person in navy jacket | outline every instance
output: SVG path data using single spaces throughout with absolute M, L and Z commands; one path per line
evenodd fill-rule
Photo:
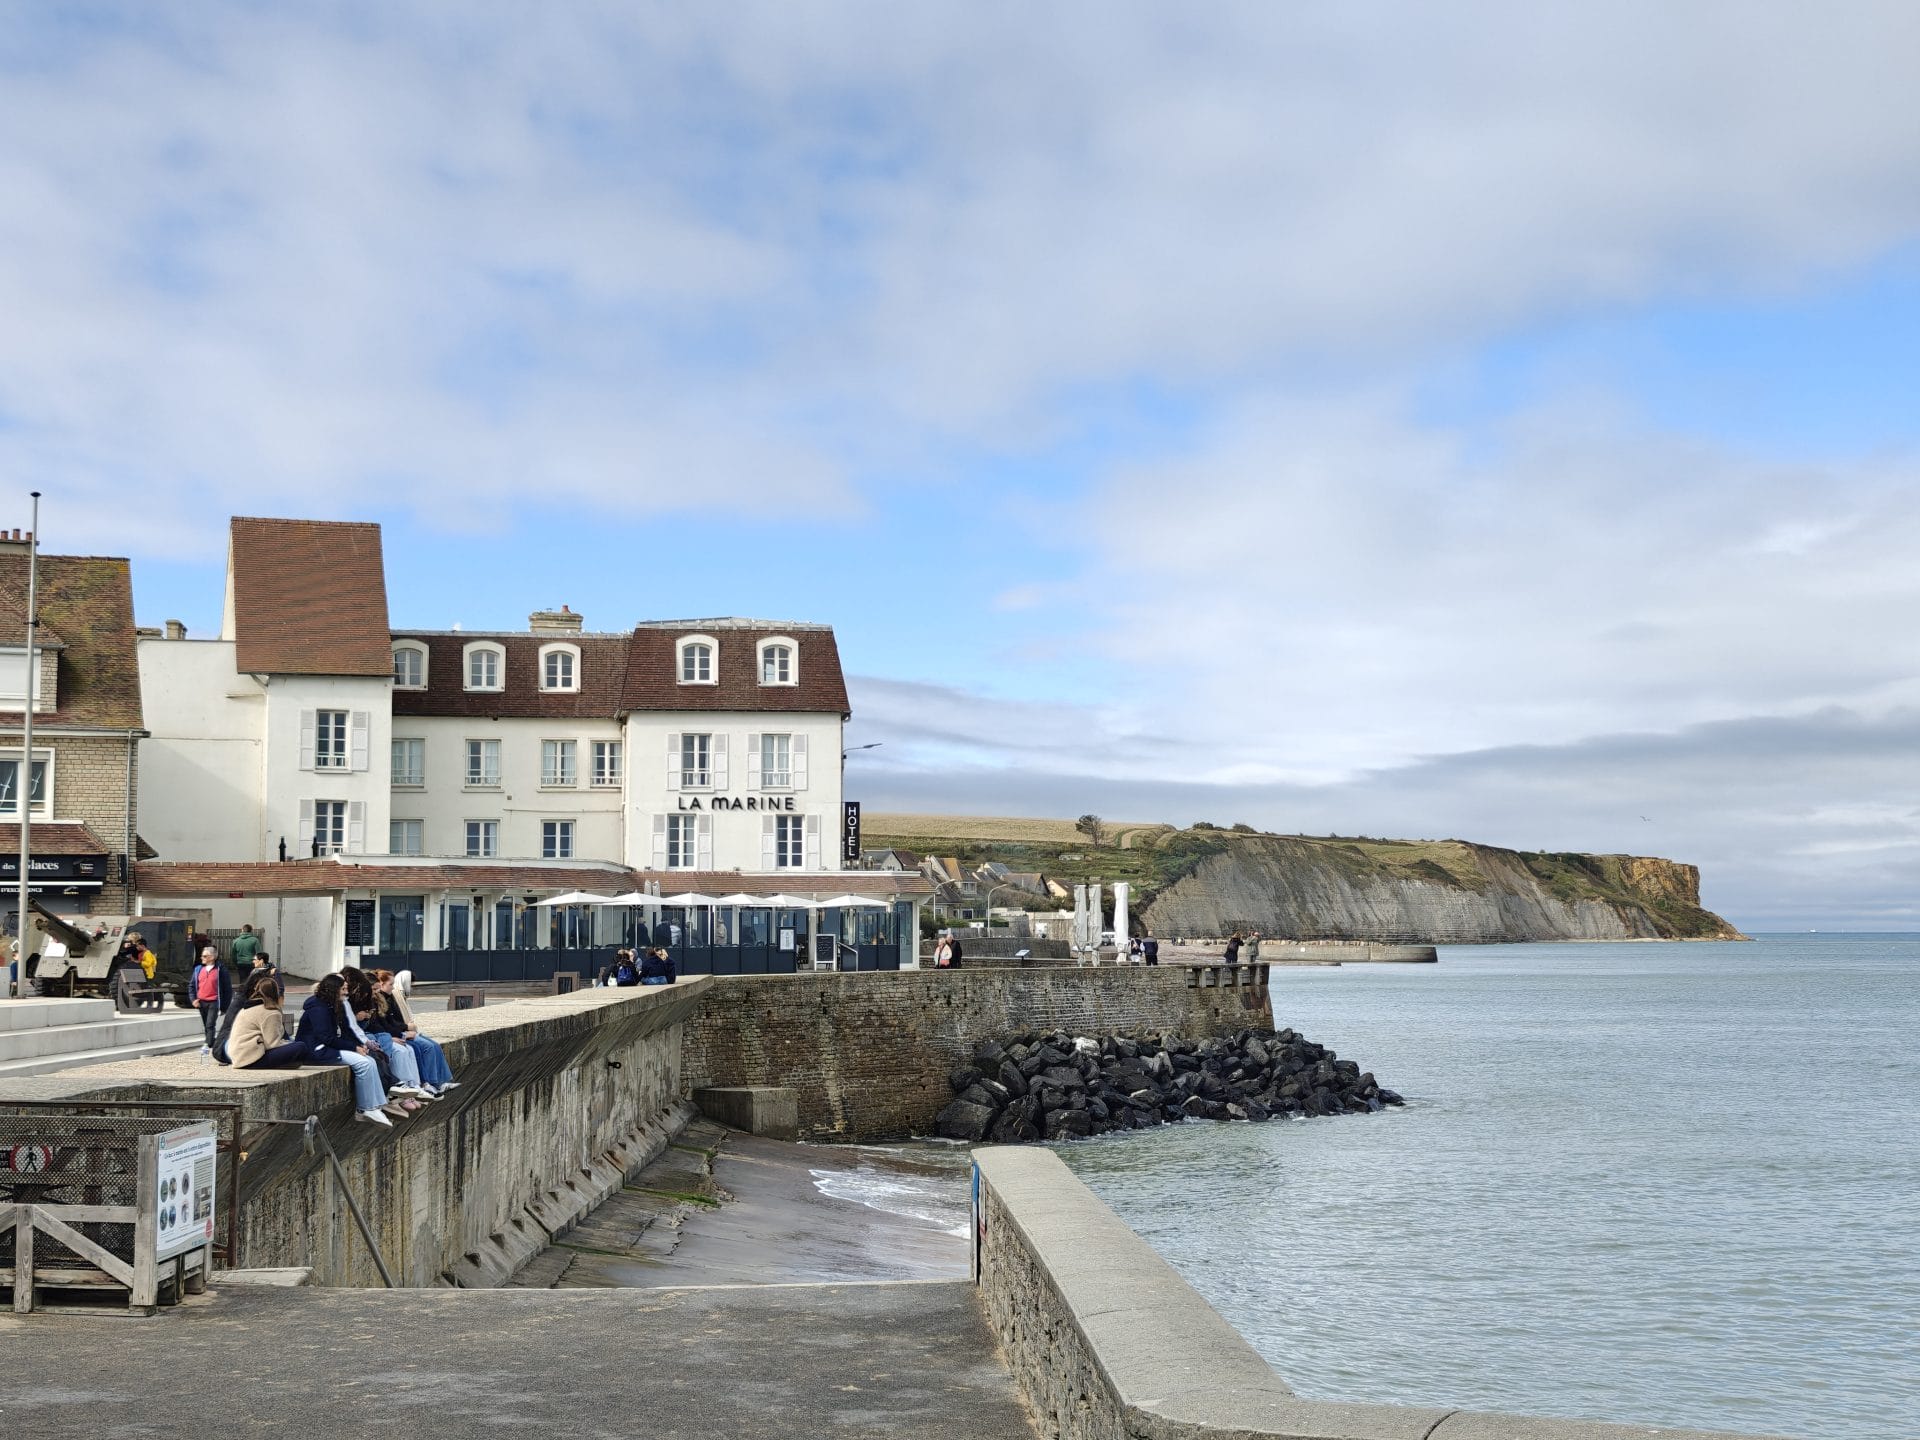
M 349 1026 L 342 995 L 346 983 L 339 974 L 328 974 L 316 984 L 314 994 L 305 1001 L 295 1038 L 313 1048 L 312 1062 L 321 1065 L 346 1065 L 351 1068 L 357 1121 L 391 1127 L 391 1122 L 384 1110 L 386 1097 L 370 1045 L 365 1045 Z

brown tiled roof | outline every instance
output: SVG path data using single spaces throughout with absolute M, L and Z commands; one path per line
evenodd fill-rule
M 56 710 L 36 713 L 34 724 L 128 730 L 143 728 L 129 563 L 125 558 L 45 555 L 38 557 L 38 606 L 42 636 L 49 632 L 63 639 L 66 646 L 58 652 Z M 0 586 L 24 598 L 27 586 L 27 557 L 23 554 L 0 555 Z M 24 633 L 0 641 L 24 646 Z M 24 622 L 24 599 L 19 613 Z
M 437 632 L 394 632 L 393 641 L 418 640 L 428 648 L 427 689 L 393 691 L 394 716 L 444 716 L 570 718 L 616 718 L 627 671 L 628 635 Z M 498 643 L 505 649 L 504 689 L 495 693 L 464 691 L 463 657 L 466 644 L 484 640 Z M 539 689 L 539 652 L 542 646 L 558 641 L 580 647 L 579 692 L 544 692 Z
M 930 894 L 930 888 L 921 877 L 870 872 L 796 872 L 778 875 L 743 875 L 736 872 L 641 871 L 586 867 L 464 864 L 458 861 L 417 865 L 383 864 L 378 856 L 360 863 L 307 859 L 293 861 L 140 863 L 136 867 L 136 890 L 145 898 L 200 898 L 229 896 L 326 896 L 351 888 L 404 892 L 450 889 L 481 893 L 517 890 L 543 894 L 577 890 L 608 895 L 631 892 L 657 880 L 662 893 L 753 894 L 791 893 L 825 898 L 846 893 L 883 897 Z
M 632 711 L 770 711 L 851 714 L 833 630 L 820 626 L 770 624 L 736 628 L 723 623 L 694 621 L 676 625 L 649 623 L 636 627 L 631 639 L 623 708 Z M 677 671 L 677 640 L 696 633 L 714 636 L 718 650 L 714 684 L 680 684 Z M 758 684 L 757 642 L 775 635 L 792 637 L 796 646 L 797 684 L 780 686 Z
M 233 576 L 236 659 L 238 671 L 295 675 L 385 676 L 392 673 L 380 528 L 372 523 L 233 517 L 229 563 Z
M 87 825 L 79 823 L 43 822 L 31 826 L 31 844 L 35 854 L 50 855 L 88 855 L 103 856 L 113 852 Z M 20 843 L 20 826 L 16 823 L 0 823 L 0 854 L 17 857 Z

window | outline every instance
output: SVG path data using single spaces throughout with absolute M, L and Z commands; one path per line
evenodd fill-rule
M 348 712 L 333 710 L 317 710 L 315 714 L 315 736 L 314 769 L 347 769 L 349 752 Z
M 674 814 L 666 817 L 666 868 L 671 869 L 692 869 L 697 867 L 697 821 L 700 817 L 688 814 Z
M 314 801 L 313 832 L 312 842 L 317 854 L 337 853 L 345 850 L 347 837 L 347 801 L 331 800 Z
M 470 691 L 494 691 L 502 688 L 501 676 L 503 667 L 504 652 L 498 646 L 477 644 L 466 648 L 466 689 Z
M 391 741 L 392 771 L 391 784 L 396 787 L 419 787 L 424 785 L 425 742 L 423 738 L 397 738 Z
M 763 640 L 759 646 L 759 684 L 764 685 L 792 685 L 796 683 L 795 644 L 785 636 Z
M 684 684 L 715 684 L 715 642 L 709 637 L 689 637 L 679 643 L 679 681 Z
M 550 645 L 542 649 L 540 657 L 540 689 L 547 691 L 576 691 L 578 687 L 579 659 L 577 649 L 566 645 Z
M 500 784 L 500 742 L 496 740 L 470 740 L 466 742 L 466 783 L 468 787 L 497 788 Z
M 49 785 L 52 752 L 37 752 L 31 767 L 31 803 L 34 815 L 50 815 Z M 0 815 L 19 816 L 19 780 L 20 758 L 17 752 L 9 758 L 0 759 Z
M 592 765 L 591 784 L 596 787 L 612 787 L 621 784 L 623 747 L 621 741 L 594 741 L 592 745 Z
M 548 740 L 542 742 L 542 773 L 541 784 L 545 787 L 573 787 L 576 783 L 576 758 L 577 742 L 570 740 Z
M 776 868 L 802 868 L 805 862 L 805 829 L 803 816 L 780 815 L 775 817 L 776 824 L 774 861 Z
M 472 858 L 491 858 L 498 856 L 499 824 L 498 820 L 467 820 L 465 824 L 465 854 Z
M 767 788 L 785 788 L 791 786 L 791 736 L 786 734 L 766 734 L 761 736 L 761 785 Z
M 707 788 L 713 784 L 711 761 L 711 735 L 687 733 L 680 736 L 680 784 L 682 788 Z
M 542 825 L 542 859 L 571 859 L 574 853 L 574 821 L 545 821 Z
M 394 819 L 390 823 L 389 853 L 393 855 L 417 856 L 423 854 L 423 821 L 418 819 Z
M 19 646 L 9 649 L 0 649 L 0 709 L 24 710 L 28 672 L 25 646 Z M 43 708 L 46 697 L 36 681 L 36 710 Z
M 426 652 L 421 646 L 408 644 L 395 646 L 393 650 L 393 683 L 397 689 L 422 689 L 426 687 Z
M 421 951 L 424 943 L 425 896 L 382 896 L 379 905 L 379 937 L 381 953 Z

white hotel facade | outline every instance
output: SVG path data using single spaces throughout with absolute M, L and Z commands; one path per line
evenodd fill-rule
M 140 894 L 150 908 L 189 902 L 212 909 L 216 928 L 252 922 L 291 969 L 312 974 L 348 954 L 406 955 L 413 969 L 432 968 L 422 952 L 537 951 L 614 943 L 637 921 L 668 925 L 685 944 L 687 968 L 788 969 L 806 962 L 809 932 L 829 926 L 874 965 L 911 961 L 916 882 L 841 872 L 843 727 L 849 711 L 835 637 L 826 625 L 729 619 L 643 622 L 620 632 L 590 632 L 570 609 L 534 612 L 525 631 L 493 633 L 391 629 L 377 525 L 239 518 L 232 522 L 224 620 L 218 639 L 188 639 L 178 627 L 142 632 L 137 655 L 149 729 L 138 778 L 143 831 L 162 859 L 140 867 Z M 751 905 L 553 910 L 537 902 L 558 892 L 830 896 L 851 888 L 885 903 L 825 913 Z

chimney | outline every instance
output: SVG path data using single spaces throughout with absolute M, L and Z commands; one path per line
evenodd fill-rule
M 32 537 L 30 532 L 23 534 L 20 528 L 16 527 L 9 531 L 0 527 L 0 554 L 14 554 L 23 555 L 27 554 Z
M 529 629 L 535 634 L 579 634 L 583 627 L 583 617 L 571 611 L 569 607 L 563 604 L 558 611 L 550 610 L 532 612 L 529 617 Z
M 183 622 L 176 619 L 167 619 L 164 623 L 165 638 L 169 640 L 182 640 L 186 638 L 186 628 Z

